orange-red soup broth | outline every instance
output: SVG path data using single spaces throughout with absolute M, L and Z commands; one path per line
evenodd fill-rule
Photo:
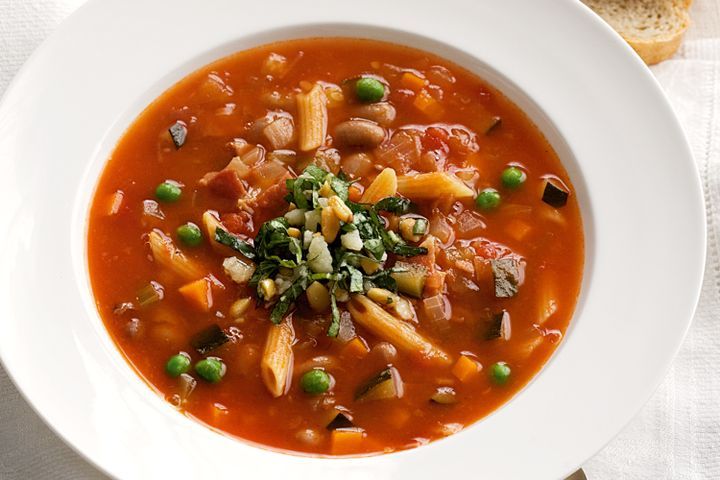
M 88 256 L 96 305 L 114 341 L 139 374 L 181 412 L 228 434 L 272 448 L 327 455 L 387 452 L 421 445 L 463 429 L 505 403 L 536 375 L 563 337 L 575 307 L 583 265 L 583 228 L 572 185 L 556 154 L 532 121 L 501 93 L 461 67 L 426 52 L 381 42 L 351 39 L 306 39 L 273 44 L 234 54 L 192 73 L 155 100 L 131 125 L 117 145 L 99 181 L 89 217 Z M 280 225 L 280 254 L 295 259 L 295 266 L 280 267 L 259 244 L 262 224 L 288 213 L 294 224 Z M 309 164 L 327 178 L 313 187 L 299 188 L 301 211 L 286 183 L 296 181 Z M 362 223 L 382 198 L 398 198 L 399 211 L 376 210 L 379 223 Z M 276 269 L 265 279 L 249 286 L 249 274 L 258 272 L 260 260 Z M 398 263 L 412 266 L 409 282 L 393 280 Z M 375 243 L 352 232 L 358 225 L 381 238 Z M 235 242 L 249 248 L 254 260 L 226 244 Z M 330 253 L 333 264 L 319 264 L 319 251 Z M 341 255 L 355 262 L 355 266 L 339 267 Z M 299 290 L 287 298 L 290 283 Z M 337 306 L 334 323 L 330 296 Z M 226 234 L 218 243 L 218 229 Z

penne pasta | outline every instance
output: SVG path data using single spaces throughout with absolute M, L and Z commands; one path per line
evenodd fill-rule
M 301 151 L 309 151 L 318 148 L 324 143 L 327 132 L 328 115 L 327 112 L 327 98 L 322 87 L 316 83 L 313 88 L 308 92 L 297 95 L 297 103 L 299 126 L 299 146 Z
M 398 190 L 398 178 L 395 172 L 392 168 L 385 168 L 373 181 L 368 187 L 363 194 L 360 201 L 362 203 L 375 203 L 380 200 L 387 197 L 395 196 Z
M 460 199 L 465 198 L 471 198 L 475 196 L 474 191 L 467 186 L 459 179 L 450 173 L 442 172 L 427 173 L 409 176 L 401 176 L 397 178 L 397 192 L 411 199 L 425 199 L 438 198 L 444 196 L 449 196 Z
M 450 363 L 450 357 L 442 350 L 434 345 L 414 330 L 412 326 L 396 318 L 384 310 L 366 296 L 354 295 L 348 304 L 348 308 L 354 320 L 377 336 L 391 343 L 400 350 L 418 354 L 432 363 L 446 365 Z
M 149 243 L 153 257 L 157 264 L 175 273 L 183 279 L 188 281 L 197 279 L 204 276 L 200 269 L 193 261 L 189 259 L 176 247 L 171 239 L 158 229 L 154 229 L 149 235 Z
M 292 326 L 291 315 L 281 323 L 270 326 L 267 337 L 261 363 L 261 375 L 264 383 L 273 397 L 280 397 L 288 391 L 290 384 L 291 374 L 293 363 L 293 353 L 292 346 L 294 339 L 294 330 Z

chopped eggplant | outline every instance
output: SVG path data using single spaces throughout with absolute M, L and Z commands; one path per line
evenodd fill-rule
M 168 130 L 171 136 L 173 143 L 177 149 L 181 148 L 184 144 L 186 140 L 187 136 L 187 128 L 185 124 L 180 121 L 176 121 Z
M 417 298 L 421 298 L 428 272 L 424 265 L 401 262 L 396 262 L 394 269 L 400 270 L 392 272 L 391 276 L 397 283 L 398 290 L 402 293 Z
M 488 135 L 502 124 L 502 118 L 498 116 L 493 116 L 487 123 L 484 129 L 484 135 Z
M 500 312 L 492 315 L 491 322 L 485 336 L 485 340 L 492 340 L 500 338 L 504 340 L 510 340 L 511 328 L 510 315 L 505 309 Z
M 521 262 L 516 258 L 510 256 L 491 260 L 491 264 L 495 286 L 495 296 L 498 298 L 506 298 L 513 297 L 518 291 L 519 286 L 522 281 L 523 274 Z
M 445 405 L 449 405 L 457 403 L 456 392 L 452 387 L 438 387 L 431 397 L 430 396 L 430 401 L 437 404 Z
M 548 178 L 545 181 L 545 186 L 543 192 L 542 201 L 551 206 L 557 208 L 565 206 L 569 196 L 569 192 L 559 181 Z
M 202 355 L 204 355 L 217 348 L 230 340 L 230 338 L 216 323 L 193 336 L 190 343 L 195 350 Z
M 339 412 L 334 418 L 326 427 L 328 430 L 332 430 L 355 427 L 354 423 L 353 423 L 351 418 L 347 415 L 341 412 Z
M 355 397 L 355 401 L 367 401 L 382 400 L 394 398 L 401 398 L 403 395 L 403 383 L 399 373 L 395 367 L 390 366 L 370 379 L 357 390 Z

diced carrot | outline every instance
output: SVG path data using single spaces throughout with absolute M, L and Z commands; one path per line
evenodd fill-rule
M 413 104 L 417 109 L 432 119 L 437 119 L 443 115 L 444 109 L 441 104 L 430 95 L 427 91 L 423 89 L 417 94 Z
M 462 355 L 451 369 L 453 375 L 463 382 L 467 382 L 475 378 L 483 368 L 481 364 L 475 360 L 465 355 Z
M 344 454 L 357 453 L 359 447 L 365 436 L 365 432 L 363 430 L 355 428 L 348 428 L 334 430 L 331 435 L 331 448 L 332 454 Z
M 359 337 L 355 337 L 347 343 L 344 348 L 344 352 L 348 355 L 354 357 L 363 357 L 369 352 L 369 348 L 365 342 Z
M 411 90 L 416 91 L 420 90 L 427 85 L 427 80 L 411 72 L 404 72 L 401 77 L 400 82 L 403 87 Z
M 122 205 L 124 198 L 124 193 L 120 190 L 119 190 L 110 195 L 108 200 L 108 204 L 107 215 L 114 215 L 118 213 Z
M 206 278 L 203 278 L 189 283 L 181 287 L 179 291 L 188 302 L 200 310 L 205 312 L 209 311 L 213 304 L 213 299 L 210 281 Z
M 506 231 L 510 236 L 516 240 L 521 241 L 530 233 L 532 227 L 525 222 L 515 219 L 509 222 L 506 227 Z
M 350 201 L 355 202 L 359 202 L 362 196 L 363 192 L 364 189 L 359 185 L 355 183 L 356 184 L 352 184 L 349 188 L 348 195 Z

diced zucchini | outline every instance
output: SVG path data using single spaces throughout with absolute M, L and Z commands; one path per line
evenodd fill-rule
M 428 227 L 428 220 L 424 218 L 416 218 L 415 223 L 413 227 L 413 234 L 418 235 L 424 235 L 427 233 Z
M 403 271 L 394 272 L 390 275 L 397 282 L 398 290 L 407 295 L 417 298 L 421 298 L 428 272 L 426 267 L 422 265 L 402 262 L 397 262 L 394 268 Z
M 355 401 L 367 401 L 382 400 L 394 398 L 401 398 L 403 394 L 403 383 L 399 373 L 395 367 L 388 367 L 370 379 L 357 390 L 355 397 Z

